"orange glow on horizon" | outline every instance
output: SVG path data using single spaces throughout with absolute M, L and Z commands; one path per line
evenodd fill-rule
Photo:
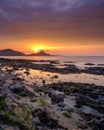
M 49 46 L 46 44 L 41 44 L 37 43 L 39 44 L 31 44 L 28 46 L 27 47 L 30 51 L 34 51 L 36 53 L 40 51 L 40 50 L 49 51 L 56 50 L 57 49 L 58 51 L 58 47 L 55 47 Z
M 54 54 L 57 55 L 73 55 L 71 56 L 78 55 L 104 55 L 104 45 L 102 44 L 98 45 L 96 42 L 94 45 L 90 44 L 87 44 L 85 41 L 82 46 L 82 43 L 65 42 L 55 41 L 56 42 L 45 40 L 47 41 L 42 40 L 32 39 L 30 40 L 29 38 L 26 42 L 26 40 L 21 40 L 17 41 L 14 39 L 12 39 L 13 41 L 9 40 L 7 40 L 9 41 L 5 40 L 1 42 L 5 44 L 1 44 L 0 47 L 1 51 L 3 49 L 12 49 L 18 51 L 20 51 L 27 54 L 30 54 L 35 52 L 36 53 L 41 50 L 43 50 L 47 53 L 54 55 Z M 21 47 L 21 44 L 25 45 Z M 15 40 L 15 44 L 14 44 L 14 40 Z
M 37 53 L 41 50 L 37 48 L 34 48 L 34 52 Z

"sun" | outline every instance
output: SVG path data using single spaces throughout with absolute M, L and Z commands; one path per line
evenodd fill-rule
M 32 45 L 31 48 L 33 52 L 34 50 L 34 53 L 37 53 L 41 51 L 42 50 L 49 50 L 49 47 L 48 47 L 44 45 L 40 45 L 38 46 Z
M 34 52 L 37 53 L 42 49 L 39 48 L 34 48 Z

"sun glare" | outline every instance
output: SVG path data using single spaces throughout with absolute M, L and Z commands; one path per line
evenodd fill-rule
M 37 53 L 42 50 L 45 50 L 47 48 L 41 45 L 39 46 L 34 46 L 33 49 L 35 53 Z
M 42 49 L 39 48 L 34 48 L 34 52 L 37 53 Z
M 48 47 L 44 45 L 34 46 L 36 45 L 31 45 L 31 50 L 35 52 L 36 53 L 40 52 L 42 50 L 46 51 L 52 49 L 52 47 Z

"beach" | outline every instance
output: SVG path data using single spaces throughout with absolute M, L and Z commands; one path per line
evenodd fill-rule
M 104 64 L 103 57 L 92 58 L 91 61 L 90 57 L 88 62 L 84 57 L 81 61 L 81 58 L 76 58 L 77 60 L 65 57 L 65 59 L 57 57 L 39 57 L 34 59 L 31 57 L 20 58 L 18 57 L 2 57 L 0 60 L 0 115 L 2 118 L 2 124 L 0 124 L 0 129 L 10 130 L 14 129 L 21 130 L 52 130 L 81 130 L 85 129 L 87 130 L 96 129 L 104 130 L 104 118 L 103 120 L 104 114 Z

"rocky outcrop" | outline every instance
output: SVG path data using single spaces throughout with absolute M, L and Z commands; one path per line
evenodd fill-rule
M 30 54 L 26 56 L 51 56 L 51 55 L 47 53 L 42 50 L 38 51 L 40 52 Z

